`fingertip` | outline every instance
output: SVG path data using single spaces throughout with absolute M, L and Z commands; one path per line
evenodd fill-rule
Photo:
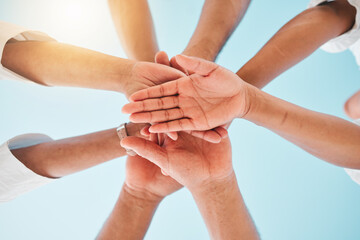
M 137 123 L 147 123 L 144 121 L 142 121 L 141 115 L 139 116 L 140 115 L 136 113 L 132 113 L 129 117 L 130 122 Z
M 126 104 L 122 107 L 121 112 L 124 114 L 131 114 L 131 106 L 128 105 L 130 104 Z
M 143 136 L 147 137 L 150 136 L 149 127 L 150 126 L 147 126 L 145 127 L 140 130 L 140 134 Z
M 167 137 L 169 137 L 174 141 L 176 141 L 178 139 L 178 135 L 177 132 L 170 132 L 166 134 L 169 136 Z
M 170 176 L 162 169 L 161 168 L 161 173 L 165 176 Z
M 120 141 L 120 143 L 121 147 L 125 148 L 129 148 L 129 144 L 128 146 L 129 142 L 128 137 L 124 138 Z

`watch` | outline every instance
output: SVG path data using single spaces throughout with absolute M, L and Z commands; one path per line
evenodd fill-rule
M 128 137 L 128 133 L 126 127 L 126 125 L 128 124 L 124 123 L 122 124 L 116 129 L 118 137 L 119 137 L 120 141 L 120 143 L 122 139 Z M 127 149 L 125 148 L 127 154 L 131 156 L 135 156 L 138 154 L 132 150 L 131 149 Z

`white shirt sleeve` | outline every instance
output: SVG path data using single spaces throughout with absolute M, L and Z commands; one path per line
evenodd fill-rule
M 44 177 L 39 175 L 32 171 L 23 164 L 12 154 L 10 150 L 34 145 L 46 142 L 52 141 L 51 137 L 41 134 L 24 134 L 16 137 L 6 142 L 0 146 L 0 202 L 4 202 L 9 201 L 25 193 L 41 186 L 54 180 L 54 179 Z
M 3 55 L 3 51 L 6 43 L 11 39 L 17 41 L 56 41 L 44 33 L 36 31 L 31 31 L 28 29 L 6 22 L 0 21 L 0 79 L 14 79 L 34 83 L 21 76 L 2 66 L 1 61 Z
M 349 169 L 345 168 L 346 173 L 350 176 L 353 181 L 360 185 L 360 170 L 354 169 Z M 355 119 L 355 123 L 359 125 L 360 127 L 360 119 L 356 120 Z
M 347 0 L 350 4 L 356 8 L 356 13 L 355 22 L 353 26 L 350 30 L 343 34 L 337 37 L 332 39 L 323 45 L 323 46 L 320 47 L 325 51 L 333 53 L 343 51 L 347 49 L 352 45 L 356 43 L 360 38 L 360 0 Z M 311 0 L 308 6 L 308 8 L 314 7 L 324 2 L 332 2 L 329 0 Z

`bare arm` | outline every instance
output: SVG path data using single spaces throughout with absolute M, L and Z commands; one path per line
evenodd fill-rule
M 197 189 L 190 189 L 209 232 L 211 239 L 222 239 L 227 240 L 234 239 L 248 239 L 246 240 L 260 239 L 256 230 L 255 226 L 247 209 L 239 189 L 235 175 L 236 174 L 232 174 L 227 179 L 217 180 L 209 183 L 204 187 Z
M 143 198 L 143 196 L 138 196 L 133 194 L 131 190 L 130 191 L 126 184 L 124 184 L 116 204 L 98 236 L 97 239 L 102 240 L 112 240 L 116 239 L 127 240 L 138 240 L 143 239 L 158 205 L 161 200 Z
M 30 169 L 40 175 L 53 178 L 61 177 L 80 171 L 84 170 L 104 162 L 126 155 L 125 149 L 120 146 L 119 137 L 117 136 L 116 129 L 111 129 L 102 131 L 75 137 L 58 140 L 44 143 L 28 147 L 16 149 L 12 150 L 13 155 L 21 162 Z M 139 131 L 146 125 L 132 124 L 128 124 L 127 127 L 129 135 L 140 136 Z
M 193 196 L 206 223 L 211 239 L 247 239 L 259 239 L 254 223 L 253 223 L 240 193 L 232 166 L 231 151 L 231 146 L 228 138 L 217 144 L 212 144 L 180 132 L 178 141 L 169 141 L 166 137 L 162 147 L 156 144 L 147 140 L 134 137 L 129 137 L 122 140 L 121 145 L 131 149 L 141 156 L 147 159 L 155 164 L 177 181 L 189 189 Z
M 42 85 L 55 86 L 66 86 L 92 88 L 122 92 L 124 91 L 123 87 L 126 81 L 131 75 L 131 68 L 134 62 L 128 60 L 122 59 L 86 49 L 56 42 L 49 42 L 21 41 L 21 42 L 6 43 L 4 50 L 1 63 L 5 67 L 22 76 Z
M 360 169 L 360 127 L 343 119 L 333 116 L 308 110 L 292 104 L 272 96 L 264 92 L 254 89 L 251 99 L 252 104 L 250 110 L 244 118 L 269 129 L 295 144 L 313 155 L 338 166 L 350 168 Z
M 150 117 L 156 123 L 151 126 L 149 131 L 155 133 L 173 131 L 207 129 L 222 125 L 236 118 L 244 118 L 266 128 L 273 131 L 314 155 L 333 164 L 345 167 L 360 169 L 360 128 L 356 125 L 339 118 L 305 109 L 272 96 L 243 81 L 235 74 L 230 71 L 219 66 L 212 62 L 197 58 L 182 56 L 176 56 L 177 61 L 184 69 L 196 73 L 185 78 L 167 83 L 160 86 L 151 87 L 133 94 L 131 98 L 134 102 L 125 105 L 123 109 L 132 114 L 129 118 L 134 122 L 147 122 Z M 175 99 L 169 107 L 164 104 L 160 106 L 153 98 L 171 96 Z M 162 114 L 151 114 L 143 112 L 142 107 L 143 105 L 152 110 Z M 176 106 L 182 114 L 172 111 Z M 191 109 L 187 106 L 199 106 Z M 149 95 L 153 99 L 148 100 Z
M 151 14 L 147 0 L 108 0 L 109 5 L 114 24 L 122 45 L 127 55 L 131 59 L 152 62 L 157 51 L 158 53 L 158 46 L 156 38 L 155 31 Z
M 252 59 L 251 59 L 236 73 L 245 81 L 259 88 L 263 87 L 272 80 L 279 75 L 308 56 L 326 42 L 335 37 L 347 31 L 353 26 L 355 17 L 356 10 L 345 0 L 338 0 L 332 2 L 326 3 L 304 11 L 290 21 L 279 30 Z
M 244 15 L 249 5 L 250 0 L 206 0 L 202 10 L 201 16 L 195 31 L 192 36 L 183 54 L 203 58 L 212 61 L 214 61 L 224 45 Z

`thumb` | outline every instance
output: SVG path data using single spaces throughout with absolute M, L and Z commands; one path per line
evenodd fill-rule
M 212 62 L 199 58 L 186 56 L 184 55 L 179 55 L 175 56 L 176 63 L 181 67 L 189 72 L 205 76 L 209 75 L 212 72 L 218 68 L 218 65 Z
M 125 138 L 121 141 L 121 146 L 127 149 L 130 149 L 137 153 L 140 156 L 148 160 L 166 171 L 168 166 L 168 159 L 167 152 L 166 150 L 155 143 L 138 137 L 134 137 L 130 136 Z
M 170 66 L 170 63 L 167 53 L 163 51 L 158 51 L 160 52 L 156 53 L 155 58 L 155 63 L 161 64 L 163 65 Z

